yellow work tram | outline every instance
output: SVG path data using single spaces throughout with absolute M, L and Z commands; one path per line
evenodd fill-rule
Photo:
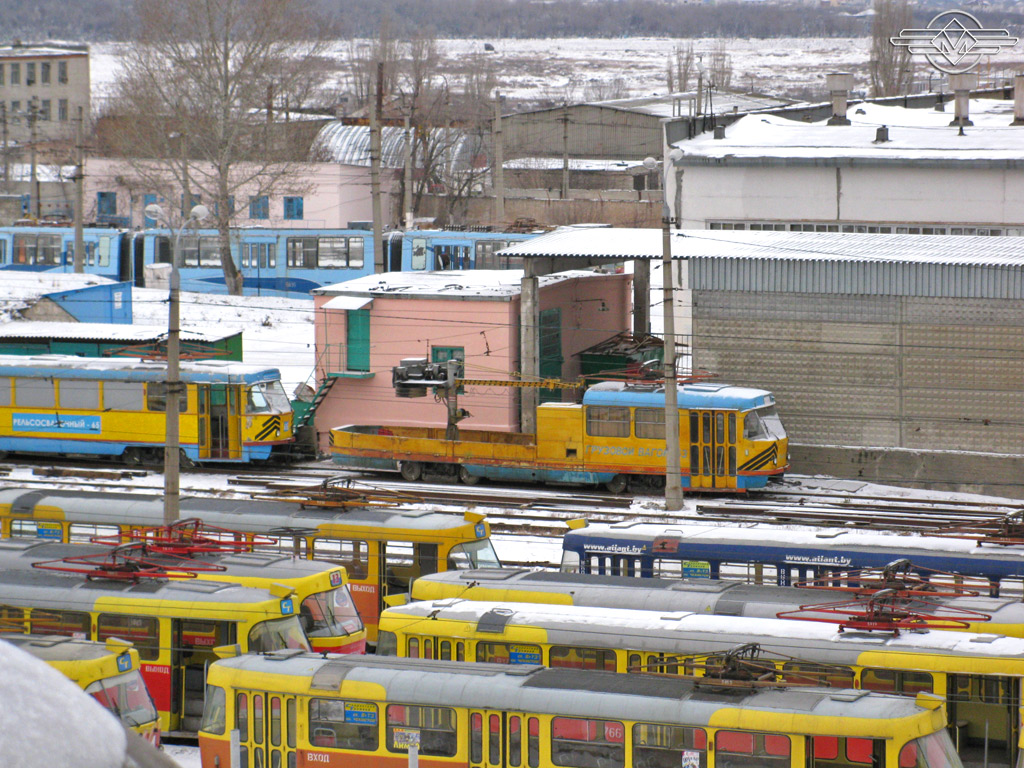
M 352 599 L 344 569 L 325 562 L 307 560 L 275 553 L 236 552 L 195 554 L 187 560 L 174 556 L 139 550 L 148 562 L 163 565 L 170 570 L 186 570 L 191 561 L 199 568 L 217 567 L 224 570 L 194 572 L 196 579 L 229 583 L 266 590 L 284 587 L 292 590 L 294 603 L 305 633 L 314 651 L 342 653 L 364 653 L 366 644 L 366 631 Z M 120 548 L 115 553 L 112 547 L 95 544 L 50 542 L 24 538 L 0 539 L 0 570 L 32 568 L 33 563 L 66 559 L 98 558 L 123 555 L 131 562 L 133 549 Z
M 161 731 L 166 735 L 193 735 L 197 729 L 202 709 L 206 667 L 222 653 L 270 651 L 280 649 L 311 650 L 297 615 L 291 589 L 282 587 L 269 591 L 220 582 L 193 579 L 173 580 L 141 578 L 136 581 L 90 579 L 83 576 L 31 569 L 0 571 L 0 622 L 20 622 L 26 632 L 103 641 L 113 637 L 132 642 L 140 656 L 141 672 L 160 715 Z
M 159 716 L 140 672 L 140 655 L 129 643 L 112 637 L 101 643 L 64 636 L 3 634 L 0 638 L 50 665 L 77 684 L 129 728 L 157 747 L 160 742 Z
M 322 766 L 329 768 L 401 768 L 413 764 L 412 748 L 421 767 L 457 766 L 475 768 L 677 768 L 855 768 L 960 768 L 961 762 L 947 734 L 941 700 L 923 693 L 915 700 L 873 692 L 814 688 L 770 688 L 703 685 L 690 680 L 621 675 L 591 671 L 374 657 L 320 657 L 281 653 L 228 659 L 211 665 L 206 708 L 199 736 L 203 767 Z M 238 755 L 232 755 L 232 739 L 237 738 Z
M 964 762 L 980 762 L 987 753 L 990 765 L 1016 766 L 1021 746 L 1021 697 L 1024 678 L 1024 639 L 993 635 L 936 630 L 892 631 L 842 631 L 835 625 L 806 621 L 562 605 L 505 603 L 449 599 L 414 603 L 385 610 L 380 619 L 377 654 L 403 657 L 516 664 L 541 664 L 551 667 L 701 676 L 707 670 L 735 666 L 756 677 L 786 682 L 904 694 L 933 693 L 946 699 L 955 742 Z
M 160 462 L 164 455 L 168 391 L 166 363 L 133 358 L 88 358 L 60 355 L 21 356 L 0 354 L 0 453 L 51 454 L 119 458 L 130 464 Z M 294 442 L 294 415 L 277 369 L 216 360 L 181 363 L 180 376 L 183 387 L 178 399 L 181 452 L 188 461 L 247 463 L 269 459 L 275 446 Z
M 376 639 L 377 618 L 389 596 L 408 593 L 412 579 L 440 571 L 501 566 L 489 537 L 490 528 L 483 515 L 470 512 L 460 515 L 423 510 L 404 511 L 362 507 L 318 506 L 289 501 L 237 500 L 181 497 L 180 512 L 183 517 L 200 519 L 210 526 L 241 532 L 256 551 L 284 554 L 330 562 L 345 567 L 352 596 L 371 643 Z M 120 493 L 91 493 L 23 488 L 0 489 L 0 535 L 39 538 L 57 541 L 82 541 L 98 535 L 134 538 L 163 525 L 163 497 Z

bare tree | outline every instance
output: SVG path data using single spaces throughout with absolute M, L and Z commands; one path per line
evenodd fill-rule
M 873 96 L 890 96 L 908 93 L 912 82 L 913 74 L 913 64 L 908 46 L 894 46 L 889 38 L 900 35 L 901 30 L 912 26 L 912 12 L 908 0 L 875 0 L 874 5 L 875 14 L 872 25 L 872 43 L 869 69 Z
M 230 227 L 235 193 L 260 196 L 305 188 L 300 167 L 289 158 L 287 137 L 281 137 L 274 121 L 274 109 L 296 109 L 309 102 L 322 74 L 318 59 L 326 49 L 325 29 L 314 18 L 312 0 L 136 0 L 137 28 L 124 56 L 110 110 L 117 115 L 117 128 L 111 131 L 111 148 L 130 168 L 138 184 L 175 202 L 179 193 L 186 212 L 197 195 L 212 209 L 220 237 L 221 262 L 228 291 L 236 295 L 242 292 L 242 276 L 230 256 Z
M 689 87 L 689 82 L 695 63 L 695 56 L 693 43 L 691 42 L 681 49 L 678 45 L 675 50 L 675 54 L 676 84 L 678 91 L 686 91 Z M 670 83 L 669 91 L 674 91 Z

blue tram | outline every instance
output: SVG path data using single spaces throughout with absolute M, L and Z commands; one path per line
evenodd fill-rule
M 363 229 L 313 229 L 248 227 L 232 229 L 231 253 L 244 278 L 244 294 L 305 298 L 315 288 L 374 273 L 373 234 Z M 522 261 L 497 256 L 498 251 L 513 243 L 533 237 L 536 233 L 462 232 L 437 230 L 386 233 L 384 254 L 386 271 L 414 271 L 519 268 Z M 124 230 L 94 227 L 84 229 L 85 272 L 145 286 L 147 265 L 171 263 L 175 234 L 168 229 Z M 0 227 L 0 270 L 68 272 L 74 271 L 74 230 L 70 227 L 34 226 Z M 182 235 L 181 290 L 208 293 L 226 293 L 218 235 L 215 229 L 204 229 Z
M 588 526 L 568 531 L 563 540 L 562 570 L 605 575 L 674 578 L 701 576 L 717 578 L 750 571 L 783 587 L 802 581 L 821 581 L 838 587 L 855 577 L 847 573 L 867 569 L 881 569 L 897 560 L 908 560 L 925 578 L 940 579 L 936 572 L 956 574 L 961 578 L 984 580 L 976 585 L 996 596 L 1002 590 L 1020 591 L 1024 580 L 1024 545 L 986 544 L 983 539 L 932 536 L 881 531 L 854 531 L 843 528 L 799 529 L 761 524 L 739 526 L 680 522 L 671 526 L 637 523 Z

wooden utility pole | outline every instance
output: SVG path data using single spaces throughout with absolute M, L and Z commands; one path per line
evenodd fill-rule
M 505 219 L 504 202 L 503 157 L 503 143 L 501 105 L 501 97 L 499 92 L 495 90 L 495 110 L 493 134 L 494 138 L 493 163 L 493 183 L 495 199 L 494 222 L 496 226 L 501 226 Z
M 562 121 L 563 123 L 563 161 L 562 176 L 561 199 L 569 199 L 569 164 L 568 145 L 569 131 L 568 127 L 569 123 L 568 110 L 568 106 L 564 104 Z
M 370 147 L 372 214 L 373 221 L 374 267 L 375 274 L 385 272 L 383 240 L 383 229 L 380 182 L 381 166 L 381 138 L 380 115 L 382 108 L 384 62 L 377 62 L 374 97 L 371 102 L 370 119 Z
M 84 160 L 83 137 L 83 108 L 78 106 L 77 111 L 75 131 L 76 156 L 75 191 L 74 230 L 74 273 L 83 273 L 85 264 L 84 227 Z
M 404 117 L 404 126 L 405 148 L 404 156 L 403 205 L 404 226 L 405 230 L 413 229 L 414 215 L 412 203 L 412 186 L 413 182 L 412 171 L 412 163 L 413 137 L 412 137 L 410 116 L 407 111 Z

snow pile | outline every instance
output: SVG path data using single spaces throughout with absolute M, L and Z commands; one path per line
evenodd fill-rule
M 87 766 L 91 768 L 120 768 L 125 762 L 126 736 L 120 723 L 96 701 L 54 668 L 5 642 L 0 643 L 0 766 L 18 766 L 22 768 L 40 768 L 54 766 Z

